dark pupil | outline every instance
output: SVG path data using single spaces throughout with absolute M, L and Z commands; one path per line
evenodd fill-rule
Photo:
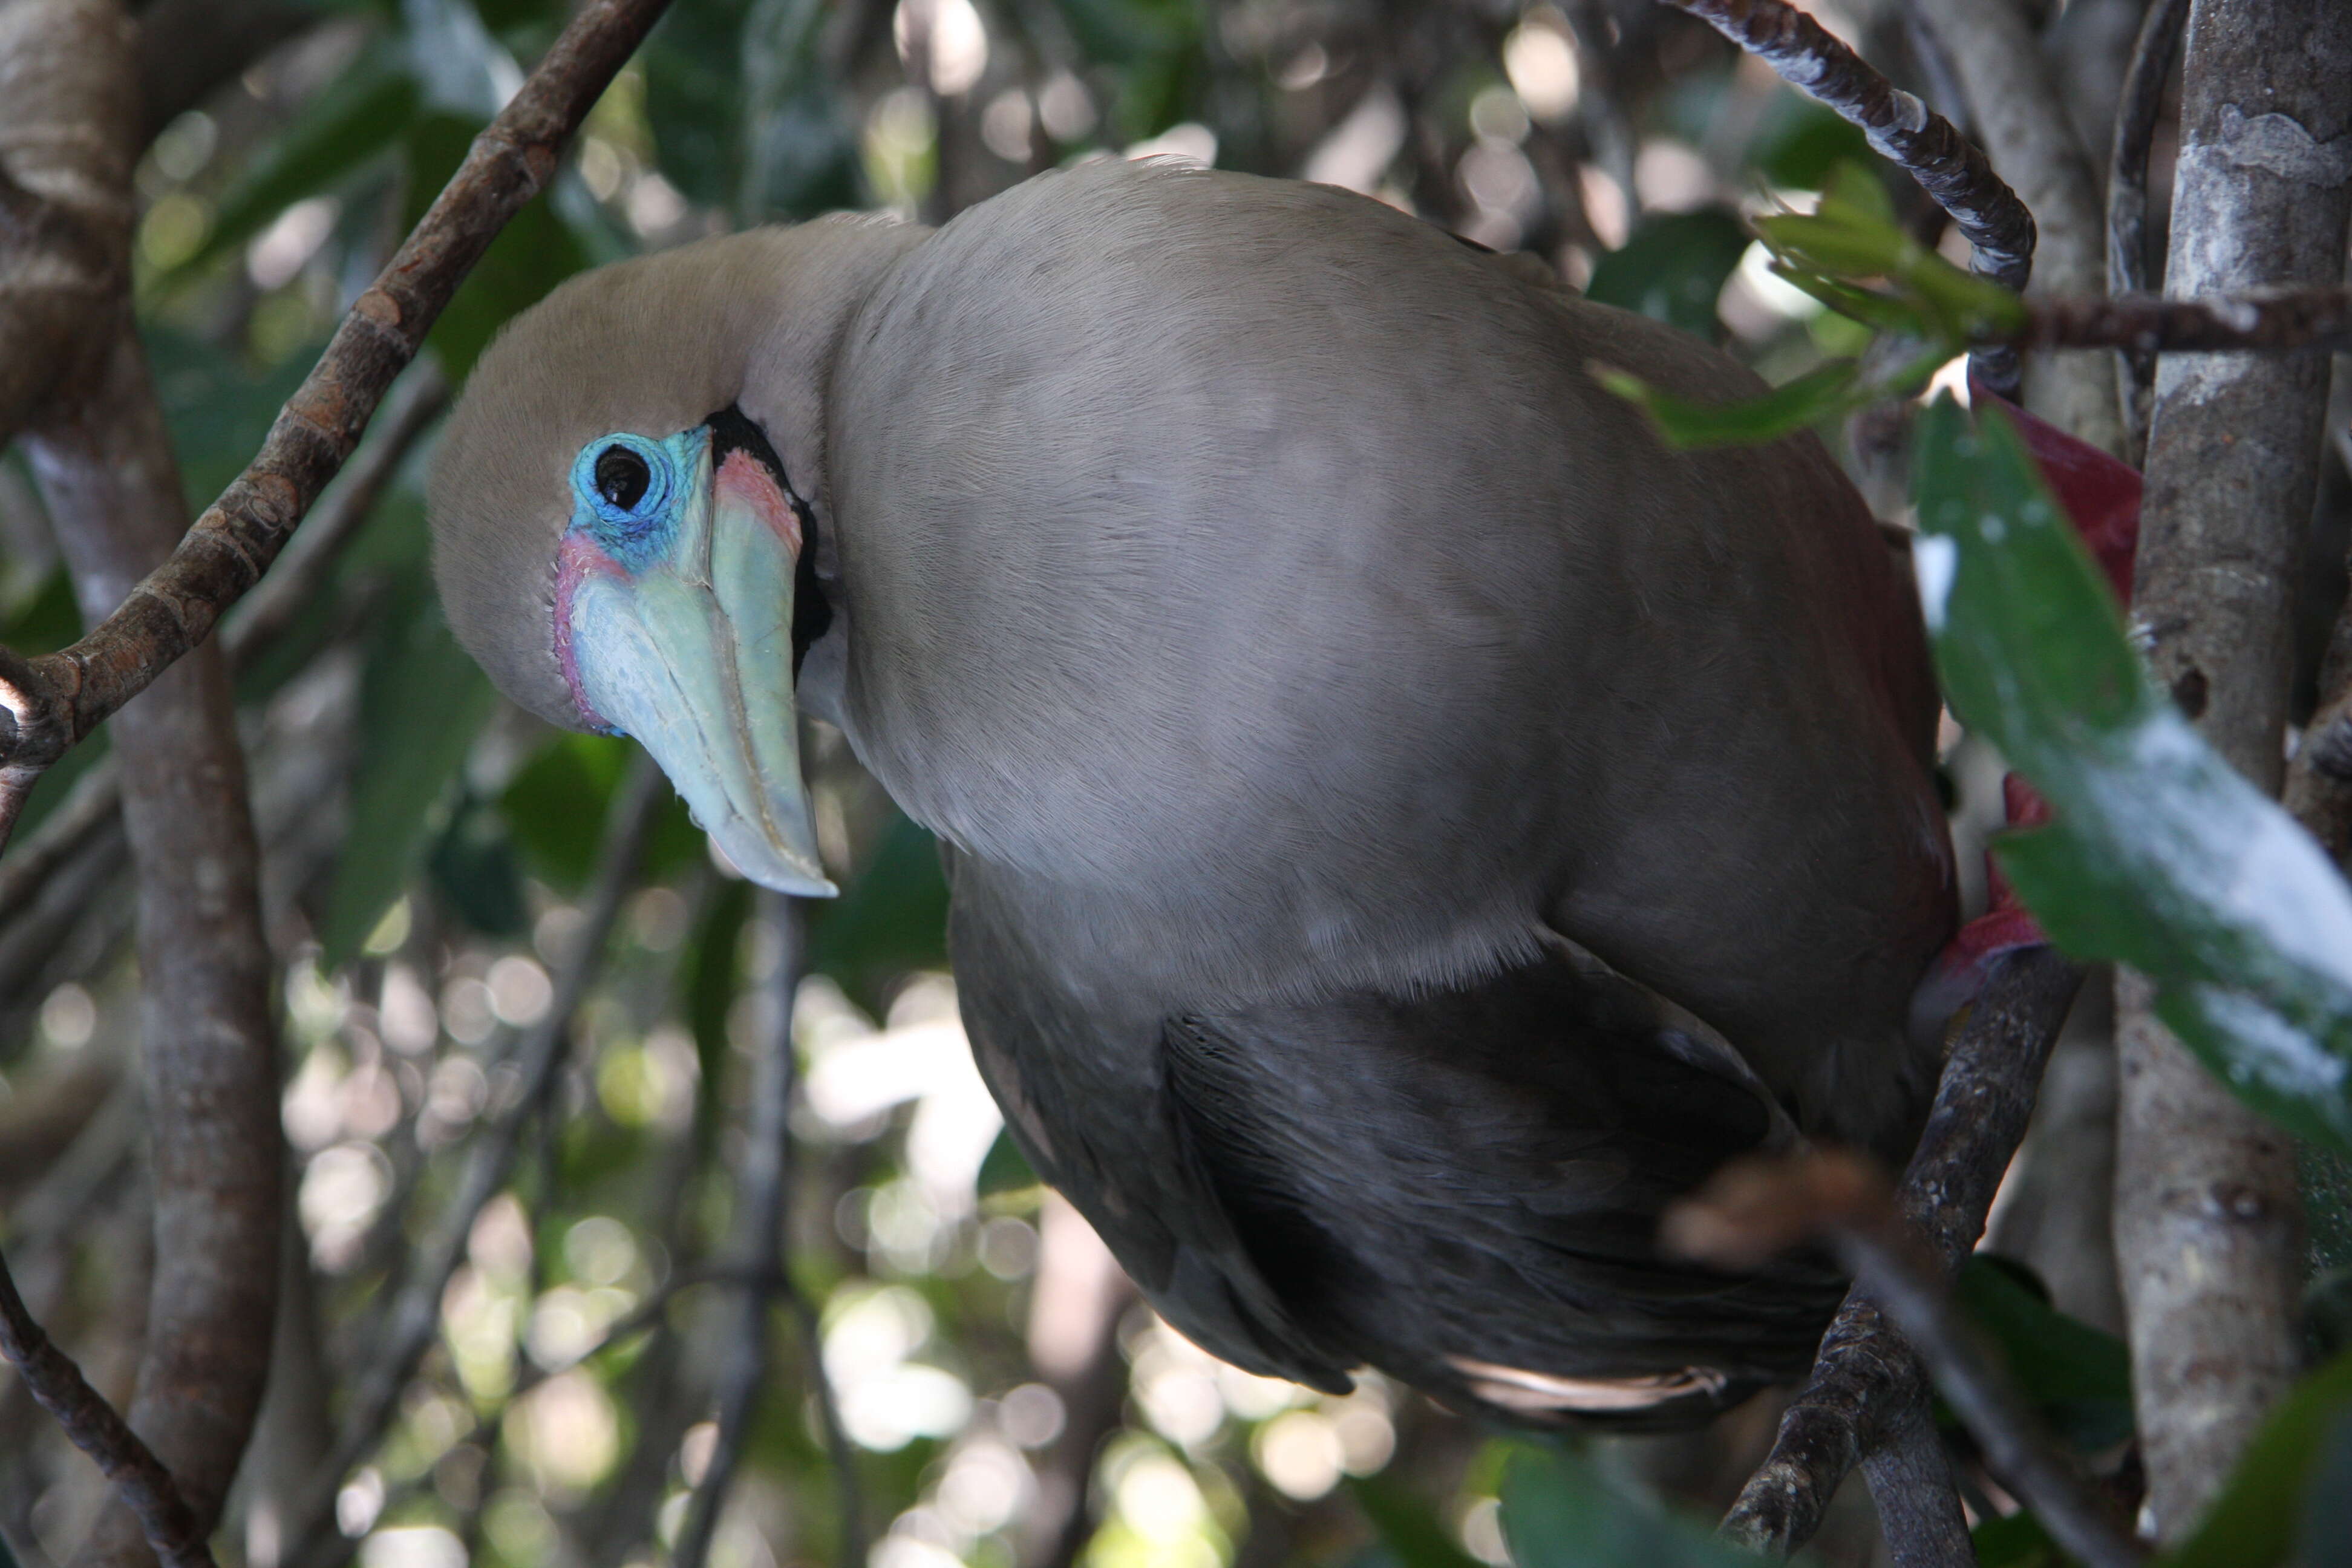
M 649 489 L 651 475 L 646 460 L 631 448 L 616 445 L 606 448 L 597 458 L 594 469 L 594 484 L 601 496 L 610 503 L 625 510 L 633 510 Z

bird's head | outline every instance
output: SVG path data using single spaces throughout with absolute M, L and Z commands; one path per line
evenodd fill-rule
M 824 374 L 857 298 L 909 237 L 877 226 L 820 224 L 705 243 L 584 275 L 517 319 L 481 357 L 442 440 L 429 486 L 436 575 L 451 628 L 507 695 L 559 725 L 634 736 L 646 747 L 727 856 L 752 879 L 791 894 L 827 895 L 799 762 L 793 689 L 798 656 L 824 627 L 813 567 Z

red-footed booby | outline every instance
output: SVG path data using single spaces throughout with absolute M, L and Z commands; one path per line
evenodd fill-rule
M 1106 161 L 1040 176 L 930 229 L 842 218 L 709 240 L 582 276 L 518 319 L 483 357 L 443 440 L 431 487 L 437 575 L 452 627 L 508 694 L 553 722 L 637 736 L 739 868 L 786 892 L 825 893 L 796 753 L 797 714 L 825 719 L 950 859 L 951 958 L 976 1058 L 1025 1154 L 1086 1213 L 1168 1321 L 1234 1363 L 1331 1390 L 1370 1363 L 1454 1402 L 1522 1419 L 1685 1424 L 1805 1366 L 1843 1286 L 1818 1259 L 1726 1278 L 1659 1255 L 1657 1214 L 1728 1158 L 1813 1137 L 1904 1155 L 1934 1087 L 1935 1048 L 1906 1037 L 1906 1004 L 1955 921 L 1951 854 L 1932 775 L 1937 701 L 1912 583 L 1859 497 L 1811 435 L 1722 452 L 1673 452 L 1590 374 L 1607 362 L 1688 398 L 1730 399 L 1761 384 L 1706 344 L 1579 296 L 1377 203 L 1331 187 Z

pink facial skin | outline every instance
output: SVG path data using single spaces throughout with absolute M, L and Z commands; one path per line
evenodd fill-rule
M 719 467 L 714 484 L 715 500 L 731 499 L 749 509 L 774 532 L 796 560 L 803 541 L 799 520 L 768 469 L 747 451 L 738 449 L 729 453 Z
M 583 723 L 598 733 L 616 733 L 616 727 L 596 711 L 583 688 L 573 641 L 572 609 L 575 591 L 587 574 L 597 573 L 625 581 L 627 575 L 622 565 L 586 535 L 575 530 L 566 531 L 560 543 L 556 577 L 553 633 L 554 648 L 562 671 Z

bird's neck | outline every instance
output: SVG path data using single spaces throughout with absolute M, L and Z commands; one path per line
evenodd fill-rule
M 745 368 L 739 408 L 761 426 L 782 459 L 793 489 L 814 508 L 822 528 L 831 524 L 832 510 L 826 456 L 828 394 L 844 342 L 859 309 L 893 266 L 932 232 L 921 226 L 864 217 L 840 216 L 743 237 L 773 251 L 761 273 L 769 284 L 761 297 L 741 301 Z

